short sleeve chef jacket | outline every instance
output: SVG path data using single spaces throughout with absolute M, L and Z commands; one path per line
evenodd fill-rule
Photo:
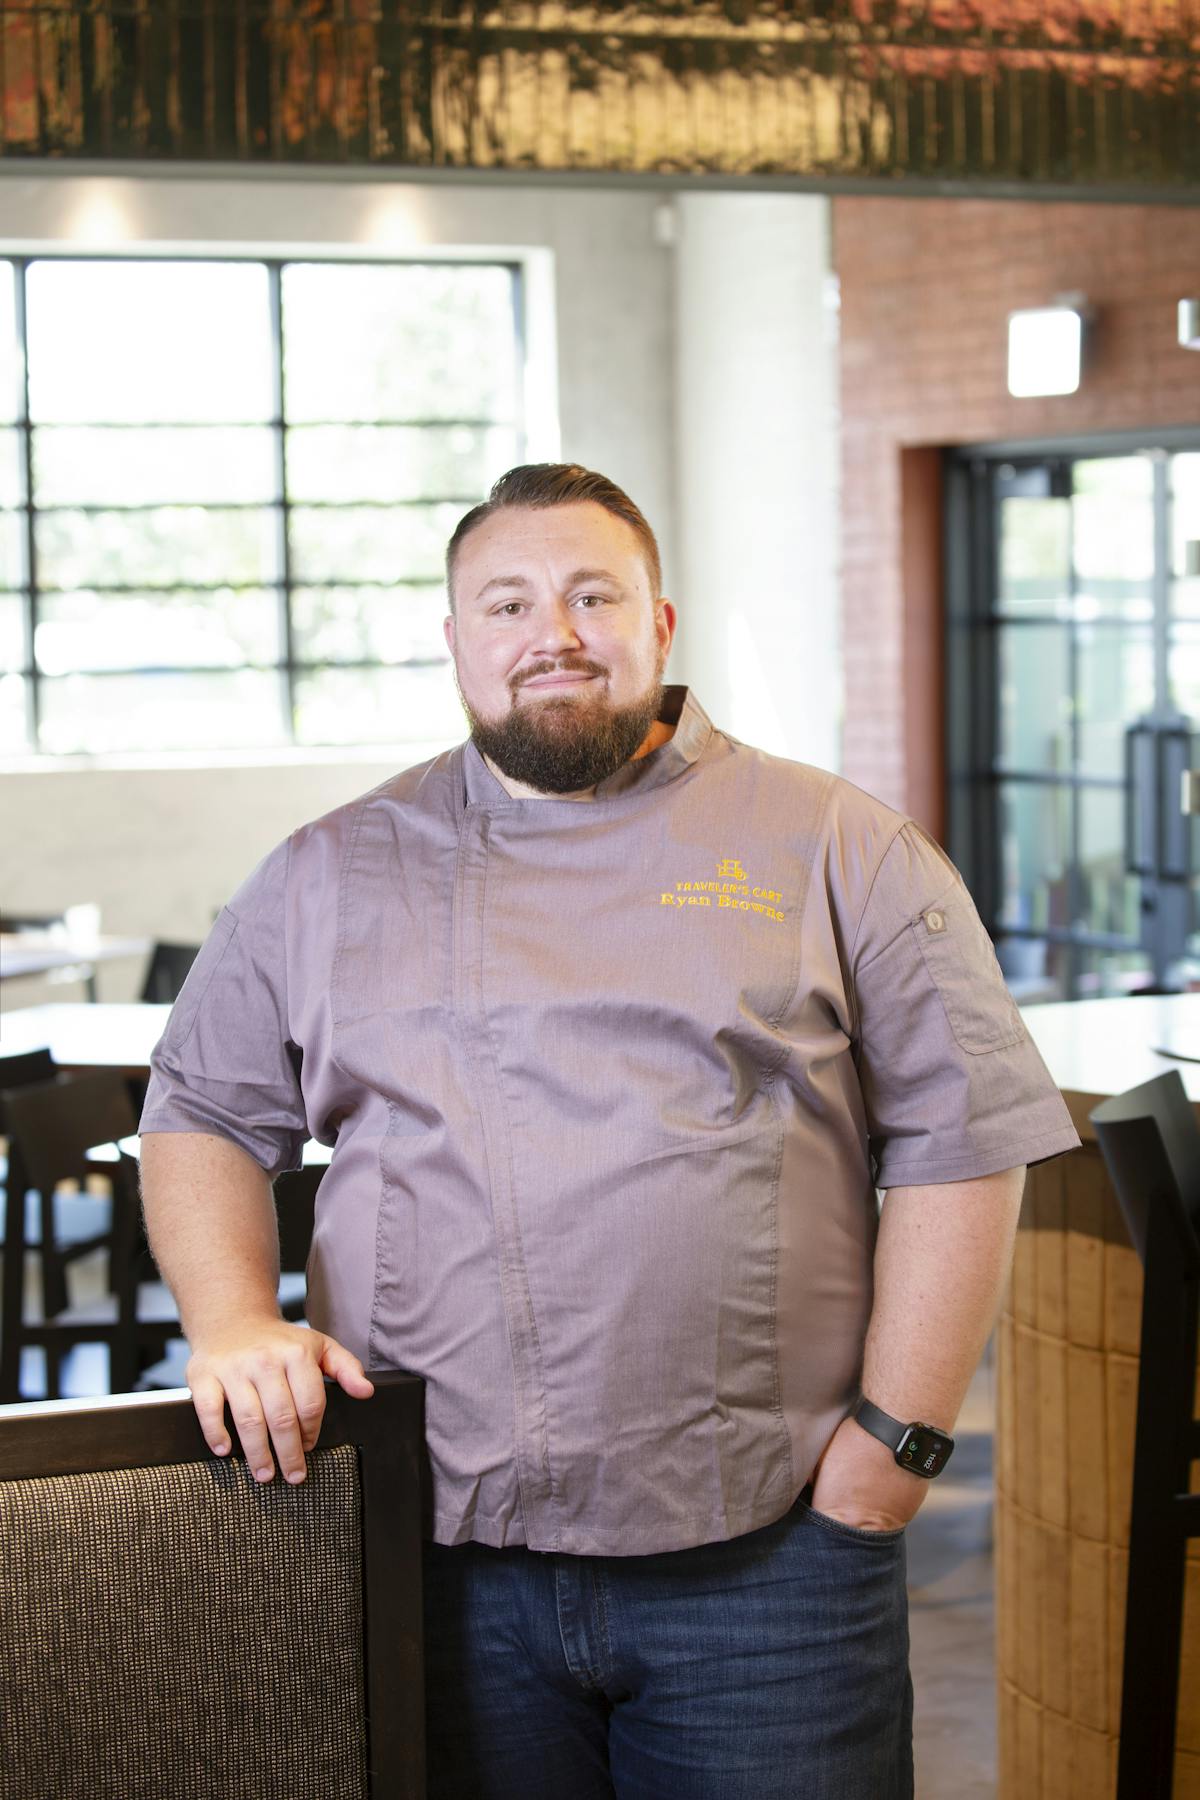
M 715 729 L 686 690 L 667 690 L 674 738 L 602 784 L 591 802 L 510 798 L 468 743 L 297 831 L 259 866 L 217 921 L 158 1045 L 142 1130 L 209 1132 L 234 1140 L 271 1174 L 296 1166 L 307 1135 L 336 1146 L 319 1194 L 310 1268 L 309 1317 L 375 1368 L 405 1367 L 425 1377 L 434 1538 L 592 1554 L 642 1554 L 726 1539 L 772 1522 L 789 1508 L 855 1394 L 870 1306 L 878 1186 L 957 1181 L 1048 1157 L 1078 1143 L 1064 1105 L 1024 1028 L 962 882 L 943 854 L 916 826 L 837 777 L 755 751 Z

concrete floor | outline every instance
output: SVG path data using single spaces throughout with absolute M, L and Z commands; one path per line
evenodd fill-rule
M 908 1533 L 911 1651 L 915 1706 L 916 1800 L 994 1800 L 996 1759 L 991 1460 L 994 1402 L 991 1345 L 969 1391 L 958 1425 L 955 1454 L 946 1473 L 935 1482 Z M 99 1347 L 82 1347 L 65 1359 L 63 1391 L 73 1396 L 107 1391 L 107 1354 Z M 23 1385 L 31 1398 L 43 1389 L 40 1352 L 30 1351 L 23 1360 Z M 93 1275 L 88 1258 L 71 1272 L 73 1296 L 80 1300 L 104 1271 L 98 1262 Z

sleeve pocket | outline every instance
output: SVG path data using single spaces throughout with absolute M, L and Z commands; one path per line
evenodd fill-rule
M 1006 986 L 989 939 L 963 894 L 953 891 L 942 900 L 929 907 L 910 924 L 925 966 L 938 992 L 956 1041 L 968 1053 L 981 1054 L 1013 1045 L 1025 1037 L 1025 1026 Z

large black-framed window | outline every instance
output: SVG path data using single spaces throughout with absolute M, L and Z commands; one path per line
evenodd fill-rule
M 1200 714 L 1200 432 L 1169 431 L 1066 443 L 987 446 L 947 455 L 948 763 L 950 774 L 948 847 L 968 880 L 1010 984 L 1021 1000 L 1077 998 L 1179 984 L 1200 947 L 1192 933 L 1196 832 L 1180 815 L 1179 774 L 1192 755 L 1191 726 Z
M 461 722 L 442 633 L 444 544 L 457 520 L 525 450 L 521 265 L 510 261 L 60 254 L 0 259 L 0 752 L 115 753 L 442 741 L 457 735 Z

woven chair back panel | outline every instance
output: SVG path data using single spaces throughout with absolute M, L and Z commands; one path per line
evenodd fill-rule
M 0 1482 L 0 1716 L 3 1720 L 0 1798 L 13 1800 L 366 1800 L 360 1493 L 356 1451 L 346 1446 L 309 1457 L 309 1478 L 297 1488 L 256 1484 L 241 1461 L 220 1461 Z

